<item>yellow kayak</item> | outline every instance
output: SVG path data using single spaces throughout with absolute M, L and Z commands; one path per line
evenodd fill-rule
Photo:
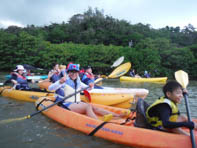
M 11 87 L 7 86 L 3 87 L 0 87 L 0 95 L 2 95 L 2 96 L 18 100 L 23 101 L 31 102 L 35 102 L 39 97 L 51 96 L 55 96 L 53 95 L 55 94 L 51 93 L 38 92 L 32 91 L 24 91 L 12 89 Z
M 149 90 L 142 88 L 118 88 L 106 87 L 102 87 L 105 89 L 93 89 L 89 91 L 90 95 L 93 96 L 97 94 L 97 95 L 108 94 L 130 94 L 136 97 L 143 98 L 143 99 L 146 98 L 149 92 Z M 38 85 L 40 89 L 45 89 L 47 90 L 49 86 L 50 84 L 51 86 L 51 82 L 47 81 L 42 81 L 44 82 L 39 82 Z
M 132 94 L 125 94 L 121 93 L 117 94 L 109 93 L 94 93 L 90 95 L 91 99 L 91 103 L 106 105 L 110 106 L 114 106 L 124 108 L 129 108 L 131 107 L 134 100 L 134 98 Z M 10 87 L 0 87 L 0 94 L 5 97 L 7 97 L 18 100 L 23 101 L 34 102 L 40 97 L 50 96 L 54 96 L 54 93 L 41 92 L 29 91 L 15 90 Z M 85 102 L 89 102 L 89 100 L 83 95 L 81 95 L 81 100 L 83 100 Z
M 155 82 L 166 83 L 167 79 L 167 77 L 156 77 L 152 78 L 154 77 L 150 78 L 143 78 L 139 77 L 141 78 L 136 77 L 122 76 L 120 77 L 120 81 L 124 81 L 135 82 Z

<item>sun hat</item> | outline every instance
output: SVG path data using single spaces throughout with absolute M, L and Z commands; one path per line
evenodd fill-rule
M 23 70 L 24 71 L 25 70 L 23 66 L 24 65 L 17 65 L 15 70 L 13 71 Z
M 78 71 L 79 72 L 80 71 L 79 66 L 78 64 L 70 64 L 67 70 L 68 71 Z

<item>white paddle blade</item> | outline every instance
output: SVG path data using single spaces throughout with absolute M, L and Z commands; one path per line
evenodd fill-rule
M 110 67 L 113 68 L 111 67 L 116 67 L 120 65 L 124 60 L 124 56 L 123 56 L 119 58 L 113 63 L 114 64 Z
M 186 88 L 189 83 L 188 74 L 182 70 L 177 71 L 175 73 L 175 77 L 178 83 L 179 82 L 182 86 L 184 88 Z
M 0 86 L 4 85 L 4 83 L 0 83 Z

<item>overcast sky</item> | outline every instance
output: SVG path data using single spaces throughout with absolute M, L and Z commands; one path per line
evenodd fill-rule
M 146 24 L 150 24 L 153 29 L 161 28 L 167 26 L 171 26 L 175 27 L 178 26 L 182 28 L 190 24 L 197 28 L 197 0 L 0 0 L 0 28 L 4 27 L 8 27 L 10 25 L 15 25 L 23 27 L 27 25 L 31 25 L 40 26 L 49 25 L 52 23 L 59 23 L 66 22 L 74 15 L 79 13 L 83 13 L 88 10 L 88 7 L 91 7 L 92 9 L 97 8 L 104 11 L 104 15 L 112 16 L 113 18 L 121 20 L 124 19 L 132 24 L 141 23 Z

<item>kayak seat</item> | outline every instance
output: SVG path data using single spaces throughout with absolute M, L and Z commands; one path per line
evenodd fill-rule
M 149 104 L 143 100 L 144 99 L 139 98 L 136 105 L 136 118 L 134 124 L 135 127 L 146 128 L 151 129 L 152 127 L 148 122 L 146 116 L 146 111 L 149 106 Z

